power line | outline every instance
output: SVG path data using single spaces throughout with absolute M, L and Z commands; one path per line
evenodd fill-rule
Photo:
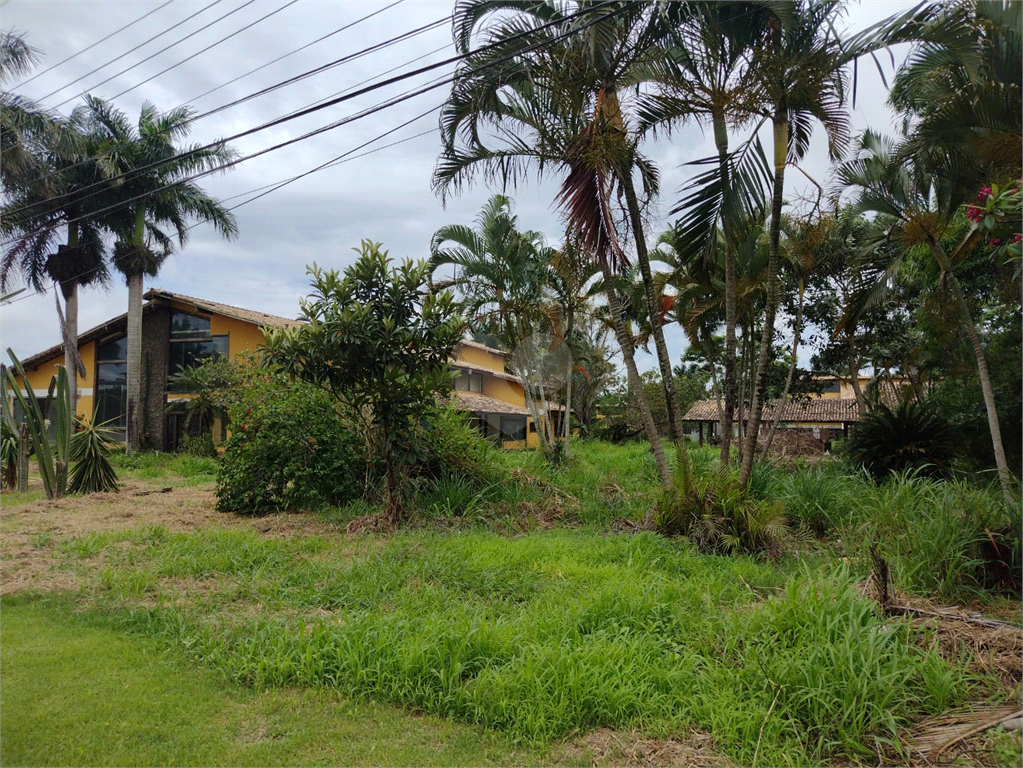
M 216 167 L 167 184 L 158 189 L 147 192 L 57 225 L 40 229 L 26 237 L 45 232 L 119 208 L 156 193 L 230 168 L 240 163 L 313 137 L 371 115 L 453 82 L 455 78 L 451 75 L 425 86 L 410 91 L 360 112 L 280 143 Z M 221 140 L 194 149 L 170 159 L 152 163 L 86 187 L 82 191 L 111 182 L 202 151 L 320 110 L 379 88 L 437 68 L 453 61 L 462 60 L 558 24 L 573 20 L 600 7 L 611 4 L 614 0 L 607 0 L 599 5 L 513 36 L 506 40 L 491 44 L 444 61 L 376 84 L 318 106 L 311 107 Z M 485 65 L 488 69 L 518 56 L 560 41 L 597 23 L 620 14 L 644 0 L 634 0 L 614 11 L 591 21 L 579 28 L 562 33 L 552 40 L 536 43 Z M 0 243 L 5 246 L 25 238 L 20 237 Z M 19 212 L 33 206 L 24 206 L 10 213 Z
M 241 5 L 236 7 L 209 23 L 156 52 L 85 90 L 56 104 L 54 108 L 59 107 L 86 94 L 91 91 L 150 60 L 186 40 L 206 30 L 229 16 L 239 12 L 256 1 L 248 0 Z
M 82 75 L 40 98 L 36 101 L 42 101 L 54 95 L 96 72 L 123 58 L 133 52 L 164 35 L 174 29 L 215 6 L 223 0 L 213 0 L 212 2 L 173 25 L 153 36 L 116 57 Z
M 128 28 L 136 24 L 170 4 L 174 0 L 168 0 L 154 9 L 146 13 L 97 41 L 32 76 L 18 84 L 15 89 L 20 88 L 47 73 L 97 46 Z
M 368 156 L 384 150 L 422 137 L 437 132 L 438 128 L 432 128 L 358 154 L 353 153 L 432 113 L 436 106 L 414 118 L 338 156 L 327 162 L 295 176 L 237 194 L 222 200 L 222 202 L 254 193 L 261 193 L 227 208 L 228 211 L 233 211 L 285 186 L 314 173 Z M 5 301 L 5 306 L 32 298 L 38 294 L 27 294 L 18 298 Z M 187 232 L 207 222 L 199 221 L 185 228 Z M 14 296 L 25 290 L 24 288 L 10 295 Z
M 112 101 L 137 88 L 191 60 L 272 16 L 284 10 L 298 2 L 298 0 L 290 0 L 286 4 L 241 28 L 223 38 L 167 68 L 108 99 L 108 101 Z
M 195 148 L 174 158 L 157 161 L 94 183 L 76 191 L 52 197 L 50 201 L 78 195 L 90 189 L 104 186 L 132 175 L 138 175 L 157 166 L 245 137 L 350 100 L 387 86 L 425 73 L 534 34 L 545 29 L 573 20 L 612 4 L 614 0 L 605 1 L 561 19 L 548 22 L 535 29 L 526 30 L 503 41 L 497 42 L 466 53 L 457 55 L 354 91 L 296 111 L 246 130 Z M 343 60 L 339 59 L 293 77 L 212 111 L 219 111 L 235 104 L 278 89 L 336 65 Z M 563 33 L 554 40 L 562 39 L 570 34 L 574 34 L 601 20 L 618 14 L 642 1 L 634 0 L 613 13 L 590 22 L 580 29 Z M 501 62 L 549 43 L 539 43 L 504 58 Z M 25 210 L 28 206 L 9 211 L 9 215 Z M 430 87 L 435 89 L 443 82 Z M 425 26 L 435 25 L 439 22 L 433 22 Z
M 234 78 L 182 103 L 178 107 L 193 103 L 204 97 L 238 81 L 265 68 L 281 61 L 314 45 L 355 26 L 393 7 L 405 2 L 405 0 L 397 0 L 377 10 L 320 37 L 300 47 L 282 55 L 239 76 Z
M 206 111 L 192 118 L 189 122 L 193 123 L 303 79 L 354 60 L 412 38 L 448 22 L 450 17 L 444 17 L 417 28 L 335 60 L 319 67 Z M 33 181 L 40 181 L 109 155 L 159 134 L 157 133 L 145 138 L 139 138 L 93 157 L 85 159 L 59 170 L 53 170 L 35 177 Z M 381 74 L 386 74 L 448 47 L 449 43 L 427 54 L 411 59 L 410 61 L 387 70 Z M 376 79 L 378 75 L 357 83 L 353 88 Z M 350 88 L 333 94 L 335 96 L 349 92 Z M 351 26 L 370 17 L 366 16 L 347 26 Z M 312 102 L 308 106 L 320 103 L 327 99 L 322 99 Z M 98 183 L 79 191 L 84 191 L 103 182 Z M 62 195 L 50 199 L 61 199 Z

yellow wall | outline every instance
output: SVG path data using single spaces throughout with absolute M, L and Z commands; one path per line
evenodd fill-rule
M 95 369 L 96 342 L 92 341 L 80 346 L 79 352 L 86 370 L 86 375 L 78 377 L 79 396 L 76 410 L 79 417 L 92 418 L 94 403 L 93 392 Z M 26 371 L 29 384 L 38 396 L 45 396 L 51 381 L 57 372 L 57 365 L 63 365 L 64 361 L 63 352 L 51 359 L 41 364 L 35 369 Z M 20 377 L 16 377 L 21 385 Z
M 455 359 L 461 360 L 488 368 L 488 369 L 504 373 L 505 371 L 504 356 L 481 349 L 465 345 L 457 345 L 454 354 Z
M 251 323 L 202 310 L 197 310 L 194 305 L 177 302 L 171 302 L 172 308 L 191 314 L 210 318 L 211 335 L 229 335 L 229 358 L 233 358 L 240 353 L 246 351 L 253 351 L 263 344 L 265 339 L 262 328 Z

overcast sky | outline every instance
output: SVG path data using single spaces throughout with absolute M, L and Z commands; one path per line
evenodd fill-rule
M 449 15 L 451 0 L 386 0 L 174 0 L 161 7 L 165 0 L 9 0 L 0 3 L 0 28 L 22 32 L 41 55 L 35 74 L 77 53 L 82 53 L 21 87 L 10 83 L 4 87 L 66 113 L 79 103 L 82 91 L 107 99 L 133 118 L 146 100 L 163 110 L 189 103 L 200 113 Z M 382 242 L 393 257 L 427 258 L 431 234 L 446 223 L 470 223 L 494 190 L 479 186 L 448 200 L 446 209 L 429 185 L 439 146 L 436 131 L 311 175 L 236 210 L 240 237 L 227 243 L 206 224 L 194 228 L 186 245 L 166 262 L 158 276 L 145 285 L 289 317 L 297 315 L 299 298 L 308 292 L 306 264 L 344 269 L 362 238 Z M 450 25 L 444 25 L 196 122 L 190 139 L 201 143 L 236 133 L 351 88 L 398 66 L 397 73 L 452 56 Z M 204 189 L 230 206 L 245 200 L 249 191 L 310 170 L 437 106 L 447 93 L 443 88 L 286 148 L 243 163 L 228 174 L 203 180 Z M 662 172 L 662 194 L 652 210 L 651 240 L 667 225 L 666 214 L 691 171 L 682 165 L 714 153 L 712 140 L 694 125 L 645 147 Z M 25 357 L 60 341 L 53 296 L 25 294 L 0 309 L 2 345 Z M 447 67 L 234 142 L 239 153 L 249 154 L 347 116 L 451 72 Z M 555 243 L 564 229 L 552 204 L 556 180 L 539 184 L 532 181 L 512 191 L 521 228 L 542 231 Z M 890 132 L 893 122 L 882 81 L 872 66 L 860 66 L 858 100 L 850 111 L 855 134 L 868 126 Z M 127 290 L 117 275 L 108 288 L 82 290 L 79 327 L 83 331 L 127 310 Z M 900 0 L 851 2 L 845 21 L 850 30 L 860 30 L 912 5 Z M 822 131 L 818 128 L 804 169 L 822 182 L 828 178 L 829 165 Z M 436 127 L 435 111 L 367 148 L 368 150 Z M 248 72 L 378 10 L 382 12 L 255 73 Z M 677 362 L 686 344 L 678 328 L 667 330 L 672 359 Z M 787 174 L 787 198 L 806 192 L 806 183 L 792 173 Z M 89 50 L 82 50 L 149 11 L 155 12 Z M 196 53 L 196 57 L 144 83 L 150 77 Z M 266 19 L 220 43 L 223 38 L 277 10 Z M 656 367 L 652 356 L 642 355 L 640 368 Z M 145 42 L 197 12 L 196 16 L 150 42 Z M 183 41 L 146 61 L 142 60 L 179 40 Z M 197 97 L 236 78 L 241 78 L 205 96 Z M 107 64 L 141 43 L 140 49 Z

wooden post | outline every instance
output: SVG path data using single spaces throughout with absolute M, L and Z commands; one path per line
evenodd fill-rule
M 704 425 L 703 421 L 698 422 L 699 436 L 699 446 L 702 447 L 704 446 Z

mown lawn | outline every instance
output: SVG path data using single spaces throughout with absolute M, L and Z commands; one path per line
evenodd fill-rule
M 368 701 L 351 701 L 326 688 L 254 691 L 226 683 L 214 672 L 196 669 L 162 643 L 89 624 L 62 602 L 4 599 L 0 624 L 0 705 L 3 715 L 0 737 L 0 762 L 4 765 L 482 765 L 539 764 L 541 756 L 498 735 L 435 717 L 414 715 Z

